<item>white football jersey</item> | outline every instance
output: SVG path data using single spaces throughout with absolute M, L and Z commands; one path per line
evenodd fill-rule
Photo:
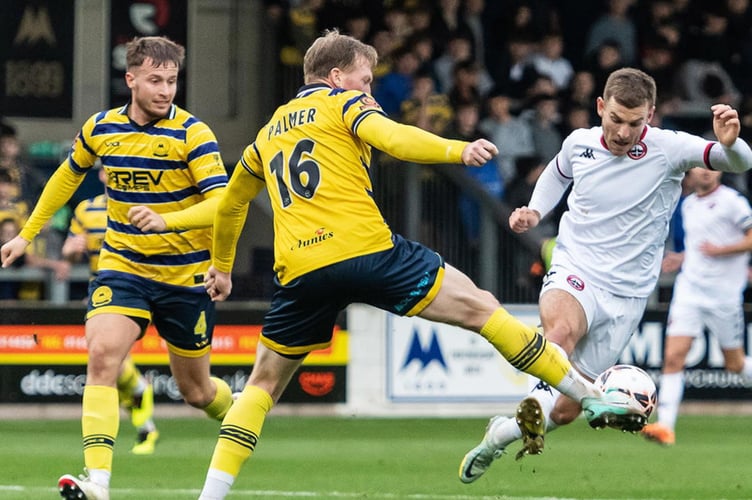
M 752 210 L 748 201 L 741 194 L 722 184 L 716 190 L 703 196 L 691 195 L 686 198 L 681 207 L 685 232 L 685 248 L 684 259 L 678 280 L 687 285 L 693 296 L 702 303 L 740 303 L 748 281 L 749 252 L 741 253 L 720 257 L 707 257 L 698 249 L 704 241 L 721 246 L 731 245 L 744 239 L 745 235 L 752 227 Z
M 573 185 L 567 200 L 568 208 L 561 220 L 552 262 L 565 262 L 579 270 L 585 280 L 615 295 L 627 297 L 647 297 L 655 287 L 658 277 L 670 220 L 681 193 L 681 180 L 688 169 L 699 166 L 709 166 L 711 148 L 721 146 L 698 136 L 646 126 L 641 139 L 627 155 L 615 156 L 606 148 L 601 127 L 575 130 L 564 141 L 560 152 L 549 164 L 536 185 L 529 207 L 546 215 L 558 200 L 568 185 Z

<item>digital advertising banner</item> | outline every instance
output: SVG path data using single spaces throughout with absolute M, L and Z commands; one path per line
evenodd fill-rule
M 461 402 L 475 403 L 516 401 L 527 395 L 530 377 L 515 369 L 480 336 L 456 327 L 430 322 L 417 317 L 407 318 L 389 315 L 385 334 L 387 339 L 387 373 L 386 388 L 388 401 L 399 403 L 442 402 L 448 403 Z M 721 350 L 715 337 L 706 332 L 704 336 L 694 342 L 686 364 L 685 400 L 752 400 L 752 383 L 744 381 L 740 375 L 725 371 Z M 657 382 L 662 367 L 666 312 L 648 311 L 639 328 L 632 337 L 619 362 L 643 367 Z M 538 324 L 537 312 L 530 314 L 512 313 L 531 327 Z M 749 356 L 752 343 L 752 317 L 747 313 L 746 351 Z
M 0 403 L 27 403 L 80 402 L 86 378 L 86 346 L 83 323 L 75 324 L 0 324 Z M 346 369 L 348 358 L 348 333 L 336 327 L 331 347 L 311 353 L 291 382 L 281 401 L 297 403 L 338 403 L 346 401 Z M 221 324 L 215 327 L 212 345 L 212 373 L 228 382 L 234 392 L 242 390 L 255 360 L 256 346 L 261 329 L 261 325 Z M 145 335 L 132 349 L 132 357 L 140 369 L 153 383 L 156 402 L 183 402 L 176 384 L 170 373 L 166 345 L 151 325 Z
M 126 63 L 126 43 L 136 36 L 165 36 L 187 48 L 187 2 L 183 0 L 119 0 L 111 3 L 110 24 L 110 107 L 122 106 L 130 100 L 131 92 L 125 83 Z M 176 105 L 184 108 L 186 100 L 185 84 L 187 71 L 183 68 L 178 79 L 178 91 L 174 101 Z

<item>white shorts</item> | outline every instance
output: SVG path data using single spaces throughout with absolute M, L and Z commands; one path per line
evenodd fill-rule
M 715 336 L 722 349 L 734 349 L 744 346 L 745 321 L 742 304 L 721 304 L 707 305 L 707 301 L 699 300 L 684 286 L 675 286 L 669 309 L 666 336 L 688 336 L 697 338 L 704 334 L 705 327 Z
M 570 356 L 570 361 L 583 374 L 593 379 L 608 368 L 617 363 L 622 352 L 637 329 L 642 318 L 647 304 L 647 298 L 621 297 L 594 286 L 579 276 L 576 271 L 561 264 L 554 264 L 544 279 L 540 295 L 553 288 L 568 292 L 580 303 L 586 315 L 588 330 L 585 336 L 578 342 Z

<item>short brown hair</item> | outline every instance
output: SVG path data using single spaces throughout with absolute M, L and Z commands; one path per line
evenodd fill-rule
M 636 108 L 647 104 L 651 107 L 655 105 L 656 99 L 656 85 L 654 79 L 644 72 L 638 69 L 626 67 L 616 70 L 609 75 L 604 88 L 603 98 L 606 102 L 612 97 L 619 104 L 628 108 Z
M 326 78 L 331 70 L 336 67 L 346 71 L 350 70 L 356 63 L 358 56 L 363 57 L 370 63 L 372 68 L 376 66 L 378 61 L 378 55 L 375 48 L 350 36 L 340 34 L 337 29 L 323 31 L 323 35 L 316 39 L 306 52 L 304 58 L 304 79 L 306 83 L 318 78 Z
M 142 65 L 146 59 L 150 58 L 153 62 L 154 67 L 158 67 L 163 65 L 168 62 L 172 62 L 176 64 L 179 69 L 182 67 L 185 56 L 185 50 L 183 46 L 165 37 L 159 36 L 151 36 L 147 37 L 135 37 L 126 44 L 126 61 L 128 69 Z

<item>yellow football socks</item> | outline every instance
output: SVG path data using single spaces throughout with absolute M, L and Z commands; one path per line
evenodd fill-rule
M 82 431 L 85 464 L 88 469 L 103 469 L 108 471 L 112 470 L 113 447 L 119 428 L 119 417 L 118 392 L 114 387 L 94 385 L 85 385 L 83 396 Z
M 254 450 L 260 435 L 266 415 L 271 410 L 273 403 L 271 396 L 261 388 L 254 386 L 246 386 L 241 394 L 228 413 L 221 426 L 218 440 L 211 460 L 210 469 L 215 469 L 223 472 L 233 477 L 237 476 L 243 463 L 250 457 Z
M 117 388 L 120 402 L 124 407 L 128 407 L 133 404 L 133 395 L 138 385 L 141 375 L 139 371 L 130 357 L 126 357 L 121 367 L 120 373 L 117 380 Z
M 210 417 L 217 420 L 223 420 L 228 411 L 233 404 L 232 390 L 225 381 L 217 377 L 211 377 L 211 380 L 216 384 L 216 393 L 215 397 L 211 403 L 202 409 Z
M 482 328 L 480 333 L 515 367 L 540 379 L 557 388 L 571 370 L 571 364 L 553 345 L 549 345 L 545 338 L 531 327 L 527 326 L 511 315 L 504 308 L 498 308 Z

